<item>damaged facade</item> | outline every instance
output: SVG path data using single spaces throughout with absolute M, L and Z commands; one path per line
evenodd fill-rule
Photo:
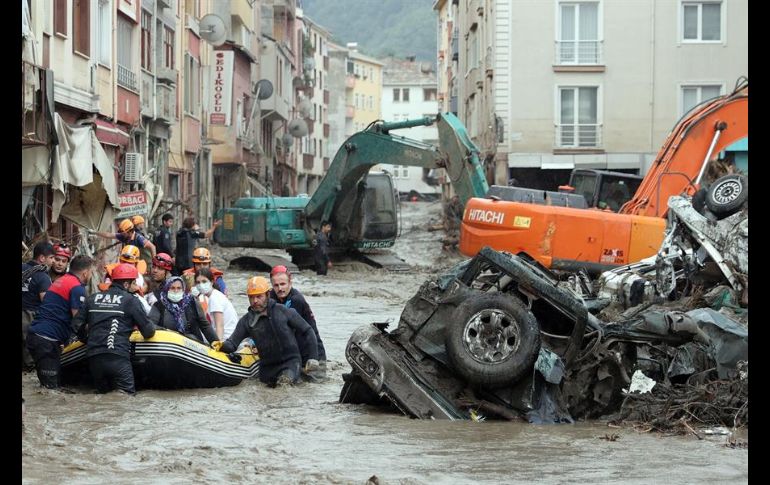
M 179 225 L 184 217 L 194 215 L 202 227 L 209 227 L 216 210 L 230 206 L 241 196 L 313 191 L 327 167 L 321 160 L 308 170 L 298 170 L 298 160 L 311 150 L 289 131 L 289 123 L 300 116 L 299 102 L 311 92 L 315 74 L 304 56 L 323 57 L 320 42 L 316 53 L 302 48 L 310 34 L 296 0 L 227 1 L 151 0 L 132 2 L 126 0 L 50 1 L 24 1 L 22 29 L 23 49 L 22 60 L 22 146 L 22 240 L 28 244 L 41 235 L 76 243 L 79 225 L 97 230 L 111 230 L 115 219 L 138 214 L 146 218 L 148 231 L 155 230 L 163 213 L 171 212 Z M 72 218 L 66 204 L 83 190 L 69 190 L 92 179 L 57 174 L 57 129 L 90 130 L 97 140 L 90 158 L 107 159 L 110 173 L 93 172 L 110 203 L 87 217 L 92 227 Z M 321 121 L 330 97 L 319 87 L 313 101 L 318 114 L 304 117 L 318 121 L 315 136 L 328 136 L 328 124 Z M 223 21 L 225 36 L 214 40 L 204 18 L 212 13 Z M 273 91 L 259 102 L 256 98 L 258 81 Z M 219 83 L 227 86 L 227 104 L 221 105 Z M 316 64 L 316 71 L 328 69 L 327 61 Z M 79 157 L 85 148 L 67 147 Z M 88 143 L 89 136 L 79 135 L 72 139 Z M 307 173 L 299 187 L 297 183 L 299 172 Z M 65 208 L 59 218 L 55 204 Z M 316 151 L 325 154 L 330 146 Z

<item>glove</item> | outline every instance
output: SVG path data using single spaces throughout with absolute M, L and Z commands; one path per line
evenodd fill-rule
M 222 341 L 215 341 L 211 342 L 211 348 L 215 350 L 216 351 L 220 351 L 221 347 L 222 347 L 223 343 Z
M 240 363 L 242 359 L 241 355 L 235 352 L 234 352 L 227 354 L 228 358 L 234 363 Z
M 303 370 L 306 373 L 311 373 L 318 370 L 319 368 L 319 362 L 315 359 L 308 359 Z

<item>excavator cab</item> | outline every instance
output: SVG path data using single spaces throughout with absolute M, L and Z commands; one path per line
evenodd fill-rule
M 571 191 L 578 195 L 582 195 L 586 199 L 587 207 L 618 212 L 624 203 L 631 199 L 643 180 L 642 176 L 609 171 L 585 169 L 577 169 L 572 172 L 569 185 Z
M 390 175 L 382 172 L 370 172 L 367 176 L 365 193 L 363 203 L 363 215 L 362 240 L 358 246 L 364 248 L 373 247 L 389 247 L 393 245 L 398 232 L 396 192 Z

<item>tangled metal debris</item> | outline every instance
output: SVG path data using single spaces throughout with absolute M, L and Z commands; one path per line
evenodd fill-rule
M 355 330 L 345 350 L 353 372 L 346 374 L 340 402 L 387 404 L 410 416 L 425 419 L 525 419 L 531 422 L 572 422 L 577 419 L 604 417 L 618 421 L 633 421 L 659 431 L 694 424 L 734 427 L 748 425 L 748 202 L 716 215 L 703 203 L 696 210 L 690 197 L 672 197 L 669 202 L 669 230 L 656 257 L 604 273 L 594 282 L 584 272 L 557 275 L 524 254 L 515 255 L 484 248 L 476 257 L 458 264 L 447 273 L 425 282 L 404 308 L 397 328 L 389 333 L 383 324 L 371 324 Z

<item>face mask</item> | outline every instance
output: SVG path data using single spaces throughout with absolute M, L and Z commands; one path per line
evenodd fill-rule
M 212 286 L 211 282 L 207 282 L 205 283 L 198 283 L 198 288 L 200 292 L 200 293 L 208 295 L 212 290 Z
M 183 292 L 168 292 L 167 296 L 169 301 L 176 303 L 180 301 L 183 297 Z

